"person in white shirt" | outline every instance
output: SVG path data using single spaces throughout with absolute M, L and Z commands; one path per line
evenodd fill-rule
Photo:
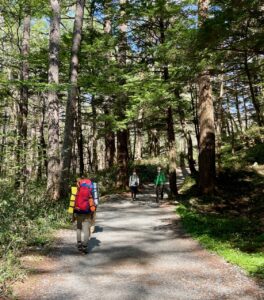
M 139 182 L 139 178 L 137 174 L 135 169 L 134 168 L 133 173 L 129 178 L 129 186 L 131 190 L 131 193 L 132 201 L 135 200 L 136 200 L 136 196 L 138 191 Z

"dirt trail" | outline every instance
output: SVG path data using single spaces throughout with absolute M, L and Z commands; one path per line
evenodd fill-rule
M 91 238 L 88 255 L 81 255 L 75 247 L 75 230 L 60 230 L 57 234 L 57 240 L 48 256 L 28 256 L 23 260 L 26 267 L 31 269 L 31 273 L 26 282 L 15 285 L 15 294 L 19 300 L 40 300 L 44 299 L 53 300 L 72 299 L 76 300 L 93 299 L 118 299 L 122 300 L 131 299 L 184 299 L 188 300 L 197 299 L 207 300 L 224 299 L 264 299 L 261 289 L 238 268 L 227 263 L 223 259 L 204 250 L 193 240 L 184 233 L 179 223 L 179 218 L 174 212 L 174 207 L 165 204 L 158 208 L 152 201 L 151 195 L 141 195 L 140 201 L 132 203 L 128 200 L 114 201 L 101 205 L 98 212 L 96 231 Z

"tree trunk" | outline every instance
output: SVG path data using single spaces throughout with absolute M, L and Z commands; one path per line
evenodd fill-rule
M 118 166 L 117 183 L 117 187 L 125 188 L 127 186 L 128 166 L 128 129 L 124 128 L 117 131 L 117 162 Z M 126 3 L 127 5 L 127 0 L 119 0 L 120 6 L 120 16 L 121 22 L 119 27 L 120 31 L 119 36 L 119 62 L 120 68 L 126 68 L 126 58 L 127 40 L 126 36 L 127 26 L 125 20 L 124 22 Z M 117 100 L 118 107 L 117 108 L 118 121 L 122 122 L 121 121 L 125 120 L 125 111 L 127 103 L 127 95 L 124 93 L 120 93 Z M 124 79 L 120 79 L 120 83 L 122 86 L 125 82 Z
M 195 168 L 195 162 L 193 158 L 193 145 L 191 136 L 190 131 L 186 128 L 186 124 L 184 112 L 182 109 L 179 109 L 179 111 L 180 121 L 183 133 L 187 143 L 188 152 L 187 157 L 188 155 L 188 164 L 192 175 L 196 175 L 197 173 L 196 169 Z
M 264 124 L 263 118 L 262 118 L 260 105 L 258 100 L 255 94 L 253 84 L 251 73 L 248 64 L 248 56 L 246 51 L 244 61 L 245 70 L 248 80 L 252 101 L 253 105 L 255 109 L 256 115 L 257 124 L 260 126 L 263 126 Z
M 47 193 L 51 200 L 58 200 L 60 196 L 60 161 L 59 126 L 59 104 L 58 95 L 59 73 L 59 52 L 60 30 L 60 0 L 50 0 L 50 4 L 52 9 L 52 19 L 50 25 L 50 33 L 49 56 L 49 63 L 48 82 L 51 87 L 48 93 L 48 141 L 47 154 L 48 158 L 47 179 Z
M 43 168 L 43 161 L 44 163 L 44 168 L 45 172 L 47 175 L 48 177 L 48 161 L 46 155 L 47 157 L 47 146 L 45 140 L 44 133 L 45 115 L 45 104 L 43 104 L 42 111 L 42 116 L 39 127 L 39 133 L 38 152 L 38 165 L 37 176 L 37 180 L 39 180 L 42 178 Z
M 110 118 L 107 117 L 109 117 L 111 112 L 109 106 L 110 106 L 109 101 L 110 103 L 111 97 L 106 95 L 105 100 L 105 105 L 104 112 L 106 117 L 105 126 L 105 132 L 106 130 L 105 137 L 105 168 L 111 168 L 114 164 L 115 154 L 116 150 L 115 141 L 115 134 L 112 128 L 112 122 Z M 111 0 L 105 0 L 104 3 L 104 11 L 105 15 L 104 22 L 104 31 L 108 38 L 109 37 L 111 32 L 112 26 L 110 15 L 111 13 Z M 107 57 L 109 61 L 110 59 L 110 53 L 107 53 Z M 106 45 L 108 48 L 108 40 L 106 41 L 107 45 Z
M 2 134 L 2 136 L 0 148 L 0 174 L 1 176 L 4 175 L 5 172 L 4 171 L 5 168 L 4 167 L 5 154 L 6 140 L 6 130 L 8 117 L 6 109 L 5 110 L 3 116 Z
M 246 99 L 245 95 L 243 95 L 243 103 L 244 111 L 245 125 L 245 130 L 248 130 L 248 118 L 247 114 L 248 114 L 247 108 Z
M 128 167 L 128 133 L 127 129 L 123 129 L 125 130 L 119 130 L 117 133 L 117 163 L 119 170 L 117 177 L 117 187 L 121 187 L 123 188 L 127 185 Z
M 173 119 L 172 108 L 170 105 L 167 110 L 167 134 L 168 138 L 169 154 L 169 183 L 170 189 L 172 196 L 174 196 L 178 195 L 177 183 L 176 168 L 177 167 L 176 160 L 176 150 L 175 139 L 174 126 Z
M 221 75 L 220 80 L 221 80 L 220 87 L 220 92 L 219 97 L 217 102 L 216 117 L 216 153 L 218 169 L 218 173 L 221 172 L 222 167 L 221 160 L 221 154 L 222 138 L 223 118 L 223 109 L 222 105 L 224 93 L 224 79 L 223 75 Z
M 110 119 L 108 118 L 106 118 L 105 123 L 105 131 L 106 129 L 105 138 L 105 167 L 107 168 L 111 168 L 114 164 L 115 153 L 116 149 L 115 142 L 115 134 L 112 129 L 112 123 Z M 105 116 L 107 117 L 110 115 L 110 111 L 106 106 L 104 109 Z
M 138 119 L 136 124 L 135 133 L 136 137 L 135 144 L 135 155 L 134 155 L 136 160 L 138 160 L 142 159 L 142 153 L 143 135 L 142 131 L 143 121 L 143 109 L 140 109 L 139 112 Z
M 242 129 L 242 124 L 240 111 L 239 102 L 239 98 L 237 86 L 237 81 L 234 85 L 235 95 L 235 102 L 237 114 L 238 124 L 239 122 L 239 128 L 242 133 L 243 127 Z
M 230 120 L 231 138 L 231 146 L 232 154 L 236 153 L 235 152 L 235 148 L 234 150 L 235 144 L 235 131 L 234 129 L 235 125 L 234 127 L 235 122 L 233 120 L 232 113 L 231 115 L 230 102 L 228 95 L 226 98 L 227 100 L 227 105 L 228 119 Z
M 92 108 L 92 163 L 93 169 L 94 171 L 98 171 L 98 163 L 97 146 L 97 126 L 96 122 L 97 116 L 96 106 L 94 102 L 95 102 L 95 95 L 94 97 L 93 95 L 91 104 Z
M 18 133 L 17 158 L 18 170 L 17 179 L 16 184 L 15 182 L 16 187 L 20 186 L 20 182 L 25 183 L 27 176 L 26 172 L 27 172 L 26 162 L 27 144 L 27 130 L 28 102 L 28 89 L 29 69 L 29 65 L 28 58 L 29 54 L 30 32 L 30 26 L 31 16 L 28 10 L 24 18 L 23 25 L 23 32 L 21 54 L 22 58 L 21 71 L 21 77 L 22 85 L 20 91 L 20 100 L 18 106 L 18 113 L 17 117 Z
M 214 110 L 212 98 L 212 92 L 211 88 L 210 75 L 208 69 L 205 69 L 199 76 L 199 105 L 198 103 L 199 111 L 199 117 L 200 139 L 199 146 L 200 144 L 199 155 L 199 183 L 200 189 L 203 194 L 208 194 L 213 193 L 214 189 L 215 181 L 215 139 L 214 116 Z M 199 8 L 199 26 L 202 27 L 208 16 L 209 0 L 198 0 Z
M 84 13 L 85 0 L 76 0 L 76 10 L 74 26 L 73 35 L 71 55 L 70 72 L 70 86 L 68 92 L 68 97 L 67 101 L 66 114 L 63 145 L 62 152 L 61 186 L 60 190 L 61 190 L 63 196 L 67 195 L 68 191 L 70 175 L 70 170 L 72 157 L 73 137 L 74 121 L 76 114 L 77 88 L 78 90 L 77 81 L 78 76 L 79 54 L 80 47 L 81 45 L 82 29 Z
M 82 123 L 81 104 L 80 90 L 79 88 L 78 97 L 78 104 L 76 120 L 76 134 L 77 142 L 79 167 L 79 175 L 80 177 L 83 176 L 84 172 L 84 161 L 83 142 L 83 138 Z
M 196 137 L 198 150 L 199 150 L 199 146 L 200 134 L 199 129 L 198 112 L 198 106 L 197 93 L 197 89 L 195 86 L 195 94 L 191 84 L 190 85 L 190 91 L 192 107 L 193 117 L 193 125 L 194 123 Z

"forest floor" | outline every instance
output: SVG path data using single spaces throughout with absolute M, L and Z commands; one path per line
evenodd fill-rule
M 53 245 L 48 249 L 37 249 L 22 256 L 22 263 L 29 275 L 25 281 L 14 285 L 14 298 L 22 300 L 37 300 L 46 299 L 51 300 L 74 299 L 78 300 L 87 299 L 174 299 L 264 299 L 263 289 L 251 278 L 247 277 L 241 269 L 226 262 L 220 257 L 205 250 L 182 230 L 179 217 L 175 212 L 175 206 L 164 201 L 161 205 L 155 205 L 154 186 L 146 186 L 139 196 L 137 201 L 131 202 L 128 194 L 111 196 L 105 203 L 101 204 L 98 210 L 95 232 L 91 237 L 88 255 L 80 254 L 75 245 L 76 235 L 74 225 L 69 229 L 64 229 L 57 231 Z

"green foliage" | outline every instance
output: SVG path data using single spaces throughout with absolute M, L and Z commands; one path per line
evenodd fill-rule
M 238 265 L 246 270 L 249 274 L 263 278 L 264 278 L 264 254 L 263 250 L 264 238 L 264 233 L 260 233 L 258 229 L 259 225 L 255 221 L 244 218 L 229 218 L 221 216 L 214 216 L 203 214 L 203 215 L 186 208 L 184 205 L 180 205 L 177 209 L 177 211 L 181 217 L 185 229 L 205 247 L 210 250 L 217 253 L 222 256 L 228 261 Z
M 0 288 L 7 289 L 6 283 L 14 278 L 22 274 L 19 267 L 19 263 L 17 259 L 21 252 L 25 250 L 29 247 L 41 247 L 51 242 L 51 230 L 57 228 L 68 225 L 69 218 L 66 212 L 66 208 L 68 204 L 68 200 L 64 202 L 52 203 L 45 196 L 45 182 L 31 183 L 27 184 L 26 192 L 22 195 L 13 189 L 13 183 L 6 180 L 0 180 L 0 186 L 1 191 L 0 200 L 0 215 L 5 217 L 1 219 L 0 236 L 0 259 L 1 263 L 0 272 Z
M 231 168 L 240 169 L 253 164 L 253 163 L 264 164 L 264 130 L 262 127 L 254 126 L 242 133 L 237 135 L 234 147 L 235 153 L 233 154 L 231 150 L 232 148 L 229 138 L 226 138 L 221 150 L 222 152 L 223 167 L 227 168 Z

